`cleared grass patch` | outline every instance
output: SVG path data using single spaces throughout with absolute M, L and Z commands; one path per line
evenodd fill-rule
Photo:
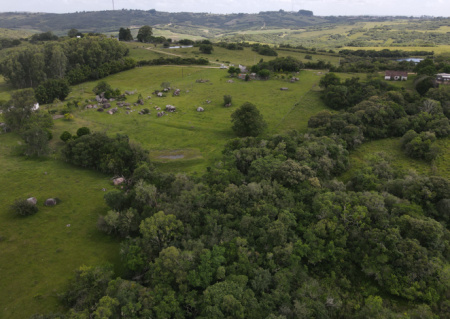
M 392 167 L 396 170 L 402 172 L 406 172 L 409 170 L 413 170 L 420 174 L 441 176 L 447 179 L 450 179 L 450 138 L 439 139 L 436 143 L 440 147 L 442 152 L 434 163 L 429 163 L 423 160 L 413 159 L 407 156 L 401 149 L 400 142 L 400 138 L 388 138 L 364 143 L 355 150 L 350 153 L 350 169 L 339 178 L 346 183 L 353 176 L 355 171 L 364 167 L 367 163 L 368 157 L 380 152 L 382 152 L 386 154 L 391 162 Z

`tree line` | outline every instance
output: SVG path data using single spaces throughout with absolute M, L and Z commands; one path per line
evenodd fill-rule
M 104 37 L 85 37 L 83 38 L 73 38 L 68 40 L 55 42 L 51 41 L 41 44 L 33 45 L 18 49 L 14 51 L 1 63 L 0 68 L 2 74 L 8 82 L 17 88 L 26 88 L 31 87 L 35 88 L 49 79 L 66 79 L 71 84 L 80 83 L 87 80 L 94 80 L 118 72 L 135 67 L 134 61 L 126 57 L 129 51 L 126 46 L 113 39 L 109 39 Z

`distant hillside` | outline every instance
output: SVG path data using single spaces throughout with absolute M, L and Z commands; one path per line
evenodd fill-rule
M 155 10 L 144 11 L 140 10 L 119 10 L 117 11 L 103 11 L 70 13 L 64 14 L 42 13 L 0 13 L 0 28 L 19 29 L 30 29 L 44 31 L 62 32 L 74 28 L 84 31 L 102 32 L 115 31 L 121 27 L 125 27 L 146 25 L 171 24 L 229 30 L 257 29 L 266 28 L 300 28 L 329 22 L 327 19 L 312 16 L 312 12 L 302 10 L 298 12 L 272 11 L 255 14 L 225 14 L 191 13 L 186 12 L 178 13 L 159 12 Z
M 7 39 L 16 39 L 27 38 L 33 34 L 32 32 L 25 30 L 13 30 L 2 28 L 0 28 L 0 38 Z

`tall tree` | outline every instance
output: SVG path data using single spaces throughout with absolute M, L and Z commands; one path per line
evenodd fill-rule
M 129 28 L 120 28 L 119 33 L 119 41 L 133 41 L 133 37 Z
M 242 137 L 249 136 L 256 136 L 262 133 L 267 125 L 258 109 L 252 103 L 246 102 L 238 109 L 231 115 L 233 124 L 232 128 L 238 136 Z
M 150 42 L 152 37 L 153 32 L 151 27 L 147 25 L 145 25 L 139 29 L 137 37 L 138 41 L 146 43 Z
M 11 101 L 2 106 L 3 118 L 7 125 L 13 130 L 18 130 L 22 129 L 31 116 L 33 111 L 32 111 L 35 100 L 35 95 L 33 89 L 25 89 L 16 91 L 11 94 Z

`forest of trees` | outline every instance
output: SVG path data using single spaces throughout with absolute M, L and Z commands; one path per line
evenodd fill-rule
M 226 145 L 220 164 L 209 168 L 203 176 L 190 176 L 160 172 L 129 147 L 126 137 L 109 138 L 100 134 L 88 134 L 67 143 L 64 149 L 65 158 L 75 164 L 104 171 L 108 167 L 115 167 L 114 173 L 128 176 L 125 186 L 107 193 L 105 200 L 110 209 L 106 215 L 98 218 L 97 228 L 122 240 L 120 253 L 125 271 L 120 278 L 115 275 L 110 265 L 80 267 L 60 297 L 70 312 L 57 318 L 135 317 L 168 318 L 261 318 L 272 319 L 307 318 L 446 318 L 450 310 L 449 242 L 450 180 L 437 176 L 423 176 L 410 171 L 394 170 L 386 153 L 372 154 L 365 165 L 353 172 L 350 180 L 345 183 L 336 179 L 349 169 L 349 152 L 365 140 L 403 135 L 402 143 L 408 155 L 414 156 L 437 138 L 450 134 L 449 117 L 450 87 L 431 89 L 424 98 L 373 80 L 362 82 L 355 78 L 344 81 L 332 73 L 322 79 L 323 95 L 333 101 L 343 99 L 330 96 L 348 92 L 347 105 L 337 107 L 338 112 L 323 111 L 309 119 L 310 132 L 303 134 L 293 131 L 282 134 L 231 139 Z M 122 155 L 114 150 L 127 149 Z M 33 318 L 55 318 L 37 315 Z M 127 161 L 132 166 L 120 166 Z
M 7 82 L 12 84 L 15 88 L 26 88 L 31 87 L 35 88 L 49 79 L 65 79 L 71 84 L 75 84 L 90 80 L 94 80 L 102 78 L 108 75 L 135 67 L 135 61 L 127 57 L 129 51 L 127 47 L 114 39 L 109 39 L 105 37 L 85 37 L 83 38 L 74 38 L 63 41 L 48 41 L 43 44 L 38 44 L 17 49 L 13 52 L 1 63 L 0 68 L 1 73 L 5 78 Z

